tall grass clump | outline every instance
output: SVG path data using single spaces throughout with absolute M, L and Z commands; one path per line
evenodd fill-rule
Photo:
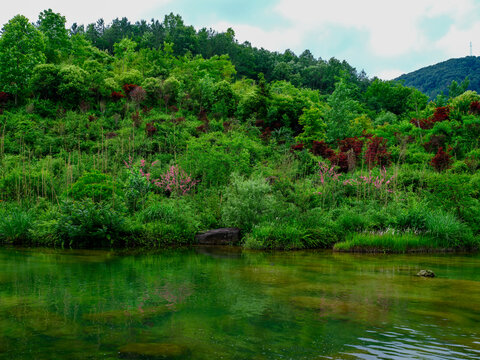
M 418 251 L 427 251 L 436 249 L 436 245 L 429 236 L 414 234 L 416 233 L 401 233 L 387 232 L 382 234 L 366 233 L 354 233 L 350 234 L 346 241 L 340 242 L 334 245 L 334 250 L 337 251 L 360 252 L 383 252 L 400 253 Z
M 32 211 L 15 206 L 11 206 L 0 211 L 0 242 L 11 244 L 21 244 L 30 242 L 31 238 L 31 231 L 34 221 L 34 215 Z
M 465 224 L 457 219 L 453 214 L 443 211 L 437 211 L 427 214 L 425 220 L 425 232 L 438 243 L 438 246 L 445 248 L 461 248 L 474 246 L 475 241 L 471 229 Z

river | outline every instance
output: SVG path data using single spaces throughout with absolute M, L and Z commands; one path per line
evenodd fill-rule
M 170 249 L 146 253 L 134 253 L 103 251 L 0 248 L 0 359 L 335 359 L 480 359 L 480 255 L 436 254 L 410 255 L 359 255 L 334 253 L 327 251 L 275 252 L 250 252 L 228 247 L 200 247 L 187 249 Z M 421 269 L 432 269 L 438 277 L 420 278 L 415 275 Z

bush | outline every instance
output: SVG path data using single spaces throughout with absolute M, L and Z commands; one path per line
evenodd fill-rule
M 31 241 L 31 235 L 30 231 L 34 222 L 34 214 L 29 210 L 23 209 L 16 206 L 10 206 L 1 212 L 0 213 L 0 241 L 9 244 L 23 244 Z
M 124 222 L 123 218 L 110 204 L 102 203 L 95 203 L 89 199 L 76 202 L 67 201 L 62 204 L 61 209 L 61 214 L 57 226 L 57 232 L 60 244 L 62 246 L 67 245 L 71 247 L 84 247 L 95 248 L 115 246 L 120 245 L 119 242 L 124 234 Z
M 76 181 L 67 192 L 67 195 L 76 200 L 80 200 L 88 198 L 93 200 L 95 203 L 103 200 L 110 200 L 114 195 L 121 196 L 120 188 L 116 188 L 111 176 L 97 171 L 93 171 L 85 174 Z
M 265 215 L 271 211 L 273 201 L 270 194 L 271 188 L 269 184 L 262 178 L 258 176 L 247 179 L 237 174 L 233 174 L 230 186 L 226 189 L 225 196 L 226 199 L 222 207 L 222 220 L 225 225 L 237 227 L 248 232 L 255 225 L 259 223 Z

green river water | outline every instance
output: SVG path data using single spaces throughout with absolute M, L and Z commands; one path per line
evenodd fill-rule
M 326 252 L 280 252 L 274 253 L 246 252 L 236 248 L 200 248 L 172 249 L 143 254 L 96 251 L 0 248 L 0 359 L 334 359 L 480 359 L 480 255 L 357 255 Z M 432 279 L 414 276 L 420 269 L 432 269 L 438 276 Z

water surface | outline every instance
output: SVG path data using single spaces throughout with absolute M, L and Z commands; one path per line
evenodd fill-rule
M 148 254 L 126 254 L 104 251 L 17 249 L 0 249 L 0 359 L 347 359 L 480 359 L 480 255 L 356 255 L 325 252 L 285 252 L 269 253 L 247 252 L 234 248 L 208 248 L 170 249 Z M 438 275 L 433 280 L 414 276 L 421 269 L 431 269 Z

